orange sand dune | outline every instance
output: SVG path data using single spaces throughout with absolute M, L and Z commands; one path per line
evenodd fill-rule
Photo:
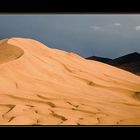
M 106 64 L 91 60 L 87 60 L 75 54 L 55 49 L 51 49 L 39 42 L 31 39 L 15 38 L 0 40 L 0 124 L 3 125 L 90 125 L 117 124 L 115 125 L 124 124 L 140 124 L 140 77 L 128 72 Z

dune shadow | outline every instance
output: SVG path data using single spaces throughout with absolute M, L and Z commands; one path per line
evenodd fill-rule
M 24 50 L 16 46 L 8 44 L 9 43 L 3 43 L 5 44 L 0 44 L 0 64 L 5 63 L 18 59 L 24 54 Z
M 140 101 L 140 92 L 134 92 L 134 98 Z

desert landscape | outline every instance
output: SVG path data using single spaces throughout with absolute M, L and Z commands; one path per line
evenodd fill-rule
M 140 77 L 132 73 L 104 63 L 92 60 L 88 60 L 73 53 L 47 47 L 47 46 L 33 39 L 21 38 L 9 38 L 0 41 L 0 125 L 140 125 Z
M 117 67 L 133 73 L 139 76 L 140 76 L 140 53 L 136 52 L 132 52 L 134 53 L 130 53 L 120 57 L 113 59 L 101 57 L 95 56 L 88 57 L 85 59 L 94 60 L 105 63 L 110 65 L 115 66 Z

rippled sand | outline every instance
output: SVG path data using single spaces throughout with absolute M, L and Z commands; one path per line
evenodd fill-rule
M 140 124 L 140 77 L 128 72 L 100 62 L 87 60 L 75 54 L 55 49 L 51 49 L 39 42 L 31 39 L 17 38 L 11 38 L 0 41 L 0 125 L 100 125 L 107 124 L 105 125 L 124 124 Z

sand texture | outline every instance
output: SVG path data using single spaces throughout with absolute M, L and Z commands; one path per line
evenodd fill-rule
M 121 69 L 99 62 L 91 60 L 87 60 L 81 57 L 76 54 L 50 48 L 37 41 L 31 39 L 17 38 L 11 38 L 0 41 L 0 125 L 123 125 L 131 124 L 136 125 L 140 124 L 140 77 Z

